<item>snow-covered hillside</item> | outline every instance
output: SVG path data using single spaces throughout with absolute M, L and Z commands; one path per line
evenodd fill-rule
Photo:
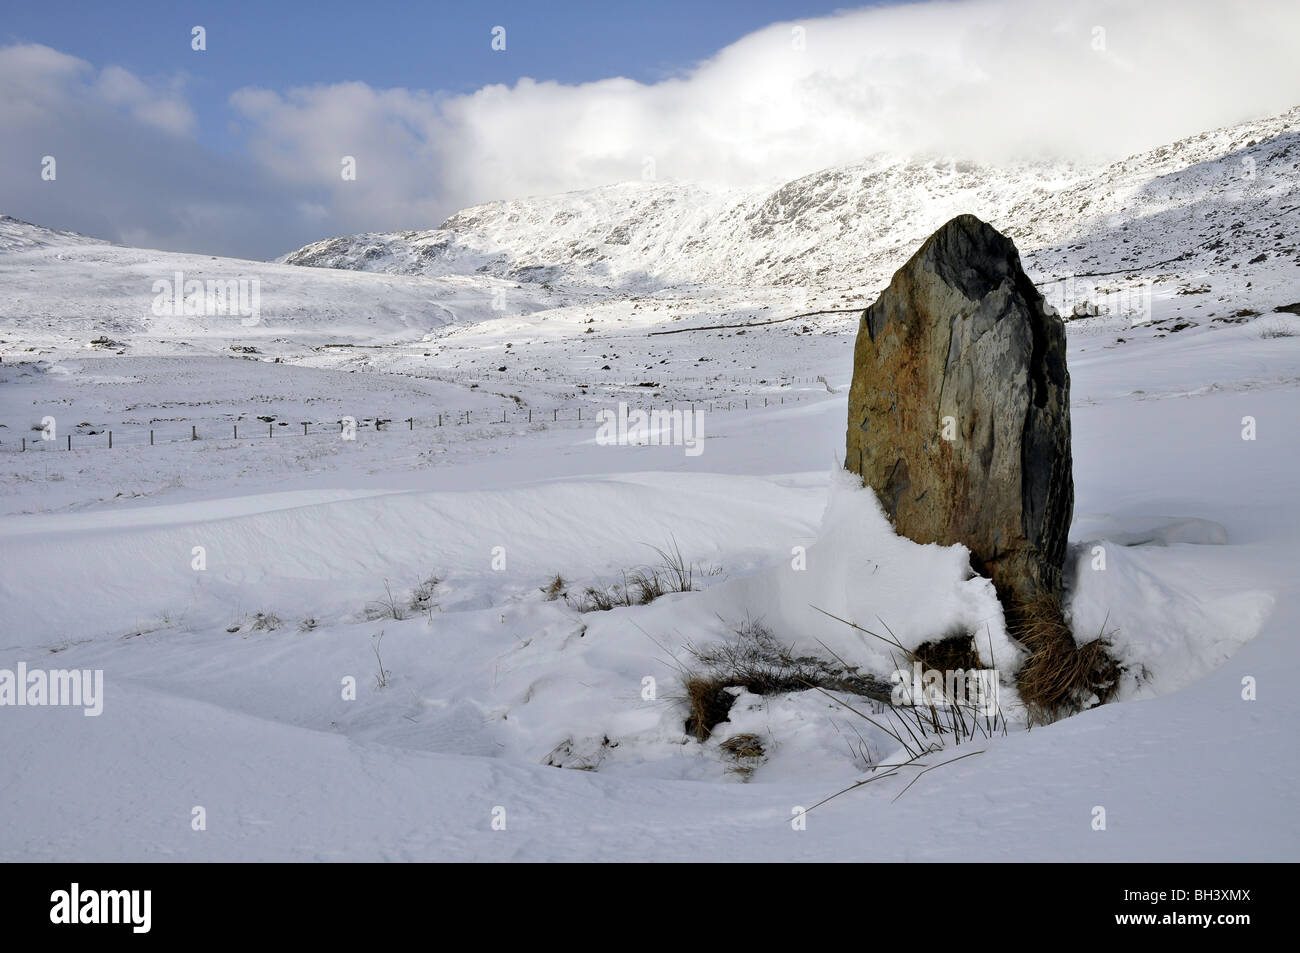
M 1201 134 L 1099 169 L 1064 163 L 1022 163 L 996 167 L 946 158 L 906 160 L 879 155 L 853 167 L 829 169 L 771 189 L 721 190 L 667 182 L 638 182 L 561 195 L 487 204 L 459 211 L 435 230 L 336 237 L 311 244 L 279 259 L 286 263 L 397 274 L 483 273 L 520 281 L 606 286 L 629 292 L 681 285 L 794 285 L 815 288 L 876 289 L 939 224 L 962 212 L 974 213 L 1015 238 L 1035 279 L 1161 265 L 1178 258 L 1180 267 L 1246 267 L 1258 256 L 1297 258 L 1296 213 L 1300 203 L 1300 110 L 1299 106 L 1280 116 Z
M 219 347 L 233 339 L 274 344 L 293 337 L 301 346 L 331 342 L 369 343 L 419 340 L 436 329 L 498 316 L 502 307 L 493 304 L 508 293 L 512 312 L 529 313 L 561 299 L 541 288 L 479 275 L 432 278 L 311 271 L 282 265 L 126 247 L 66 232 L 57 232 L 4 216 L 0 221 L 0 328 L 12 327 L 28 347 L 85 347 L 93 339 L 139 347 L 190 348 Z M 192 282 L 244 283 L 249 301 L 255 288 L 257 311 L 216 313 L 206 304 L 190 310 L 174 307 L 174 287 Z M 160 303 L 157 282 L 167 287 Z
M 0 252 L 7 252 L 52 247 L 67 247 L 85 245 L 108 244 L 104 241 L 72 232 L 49 229 L 0 213 Z

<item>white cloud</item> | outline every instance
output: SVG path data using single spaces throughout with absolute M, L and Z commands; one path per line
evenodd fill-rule
M 578 85 L 522 80 L 512 87 L 490 86 L 466 96 L 439 97 L 402 90 L 377 91 L 356 82 L 294 91 L 283 97 L 260 90 L 242 90 L 232 101 L 252 123 L 257 155 L 287 178 L 337 179 L 337 155 L 356 154 L 361 168 L 354 190 L 334 188 L 335 200 L 348 219 L 378 227 L 425 225 L 462 204 L 581 188 L 640 177 L 644 157 L 653 157 L 659 177 L 738 184 L 778 181 L 881 151 L 939 152 L 992 160 L 1013 156 L 1057 155 L 1077 159 L 1113 159 L 1222 124 L 1282 111 L 1300 100 L 1300 71 L 1294 70 L 1294 38 L 1300 35 L 1300 5 L 1290 1 L 1159 0 L 1155 2 L 974 0 L 877 8 L 767 27 L 736 42 L 685 75 L 650 85 L 616 78 Z M 804 49 L 795 48 L 794 26 L 803 28 Z
M 179 92 L 179 83 L 172 83 L 162 88 L 150 86 L 130 72 L 118 66 L 108 66 L 101 71 L 93 86 L 93 90 L 106 104 L 127 109 L 134 119 L 169 132 L 183 134 L 191 132 L 195 125 L 195 116 Z
M 0 48 L 0 90 L 5 94 L 0 106 L 0 117 L 12 121 L 30 117 L 41 111 L 59 110 L 66 102 L 75 101 L 85 106 L 121 111 L 137 120 L 172 133 L 184 134 L 193 130 L 195 118 L 181 91 L 181 83 L 176 79 L 150 84 L 121 67 L 110 65 L 97 72 L 90 63 L 40 44 L 27 44 Z
M 184 96 L 181 77 L 149 82 L 115 65 L 96 70 L 91 64 L 45 46 L 28 43 L 0 49 L 0 211 L 43 224 L 111 239 L 163 248 L 251 254 L 249 236 L 270 236 L 277 244 L 297 239 L 299 232 L 275 206 L 278 190 L 265 172 L 238 158 L 213 156 L 194 141 L 195 117 Z M 56 177 L 49 181 L 41 176 L 45 155 L 56 159 Z

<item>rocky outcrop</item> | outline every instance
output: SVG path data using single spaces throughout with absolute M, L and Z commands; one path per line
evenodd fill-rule
M 849 401 L 846 465 L 874 489 L 899 533 L 922 543 L 965 544 L 975 570 L 992 578 L 1001 599 L 1009 608 L 1045 597 L 1058 597 L 1073 505 L 1068 376 L 1064 325 L 1024 274 L 1014 242 L 974 216 L 962 215 L 941 226 L 894 276 L 888 288 L 864 313 L 857 336 Z

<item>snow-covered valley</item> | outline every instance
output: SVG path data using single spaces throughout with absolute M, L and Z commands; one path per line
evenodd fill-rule
M 2 858 L 40 860 L 779 860 L 1284 860 L 1300 848 L 1292 789 L 1300 768 L 1291 680 L 1300 674 L 1300 514 L 1295 475 L 1300 464 L 1300 110 L 1198 137 L 1102 170 L 988 169 L 889 162 L 826 173 L 746 198 L 649 183 L 465 210 L 436 231 L 322 241 L 271 264 L 124 248 L 5 219 L 0 224 L 0 668 L 103 670 L 103 714 L 30 706 L 5 710 Z M 1068 591 L 1075 635 L 1108 633 L 1124 671 L 1116 700 L 1028 730 L 1011 675 L 1019 659 L 988 581 L 971 575 L 965 552 L 896 537 L 871 494 L 842 478 L 846 399 L 859 313 L 934 226 L 961 210 L 983 215 L 1015 238 L 1041 291 L 1067 313 L 1076 493 Z M 981 663 L 1002 673 L 1008 728 L 973 736 L 887 776 L 901 749 L 845 691 L 736 692 L 728 716 L 703 742 L 689 731 L 682 683 L 704 645 L 726 644 L 758 622 L 781 644 L 888 680 L 891 653 L 828 614 L 889 630 L 909 649 L 960 625 L 976 632 Z M 259 280 L 258 316 L 158 314 L 155 280 Z M 599 416 L 623 405 L 692 414 L 702 450 L 602 441 Z M 584 590 L 605 591 L 680 552 L 692 586 L 640 604 L 584 612 Z M 873 783 L 800 813 L 865 778 Z

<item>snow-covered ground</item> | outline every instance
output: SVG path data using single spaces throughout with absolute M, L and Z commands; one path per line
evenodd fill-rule
M 232 261 L 120 248 L 5 220 L 0 231 L 0 607 L 0 668 L 103 670 L 102 715 L 71 707 L 3 708 L 0 858 L 65 860 L 466 859 L 1291 860 L 1300 848 L 1293 792 L 1300 760 L 1291 729 L 1299 716 L 1300 526 L 1300 316 L 1274 309 L 1300 301 L 1300 267 L 1287 255 L 1245 264 L 1207 259 L 1126 277 L 1122 287 L 1149 290 L 1149 313 L 1108 312 L 1069 322 L 1076 495 L 1070 600 L 1076 633 L 1109 632 L 1126 670 L 1118 701 L 1027 731 L 1011 677 L 1018 659 L 987 581 L 970 577 L 964 552 L 896 538 L 869 494 L 839 475 L 855 316 L 841 313 L 749 328 L 653 334 L 686 327 L 756 322 L 870 301 L 869 280 L 821 291 L 699 280 L 670 285 L 529 282 L 504 273 L 390 274 Z M 976 631 L 983 663 L 999 670 L 1010 725 L 884 777 L 901 746 L 839 702 L 867 711 L 862 700 L 810 690 L 763 697 L 743 692 L 705 743 L 687 733 L 681 673 L 698 649 L 758 620 L 782 643 L 888 677 L 890 654 L 824 612 L 873 628 L 881 621 L 909 648 L 959 626 Z M 180 271 L 188 278 L 259 278 L 261 320 L 154 315 L 152 282 Z M 558 573 L 573 598 L 661 560 L 655 548 L 681 550 L 697 588 L 642 605 L 587 612 L 544 591 Z M 607 445 L 596 416 L 623 404 L 698 412 L 702 447 Z M 763 754 L 741 759 L 724 744 L 754 734 Z M 877 779 L 800 817 L 799 811 L 864 778 Z

